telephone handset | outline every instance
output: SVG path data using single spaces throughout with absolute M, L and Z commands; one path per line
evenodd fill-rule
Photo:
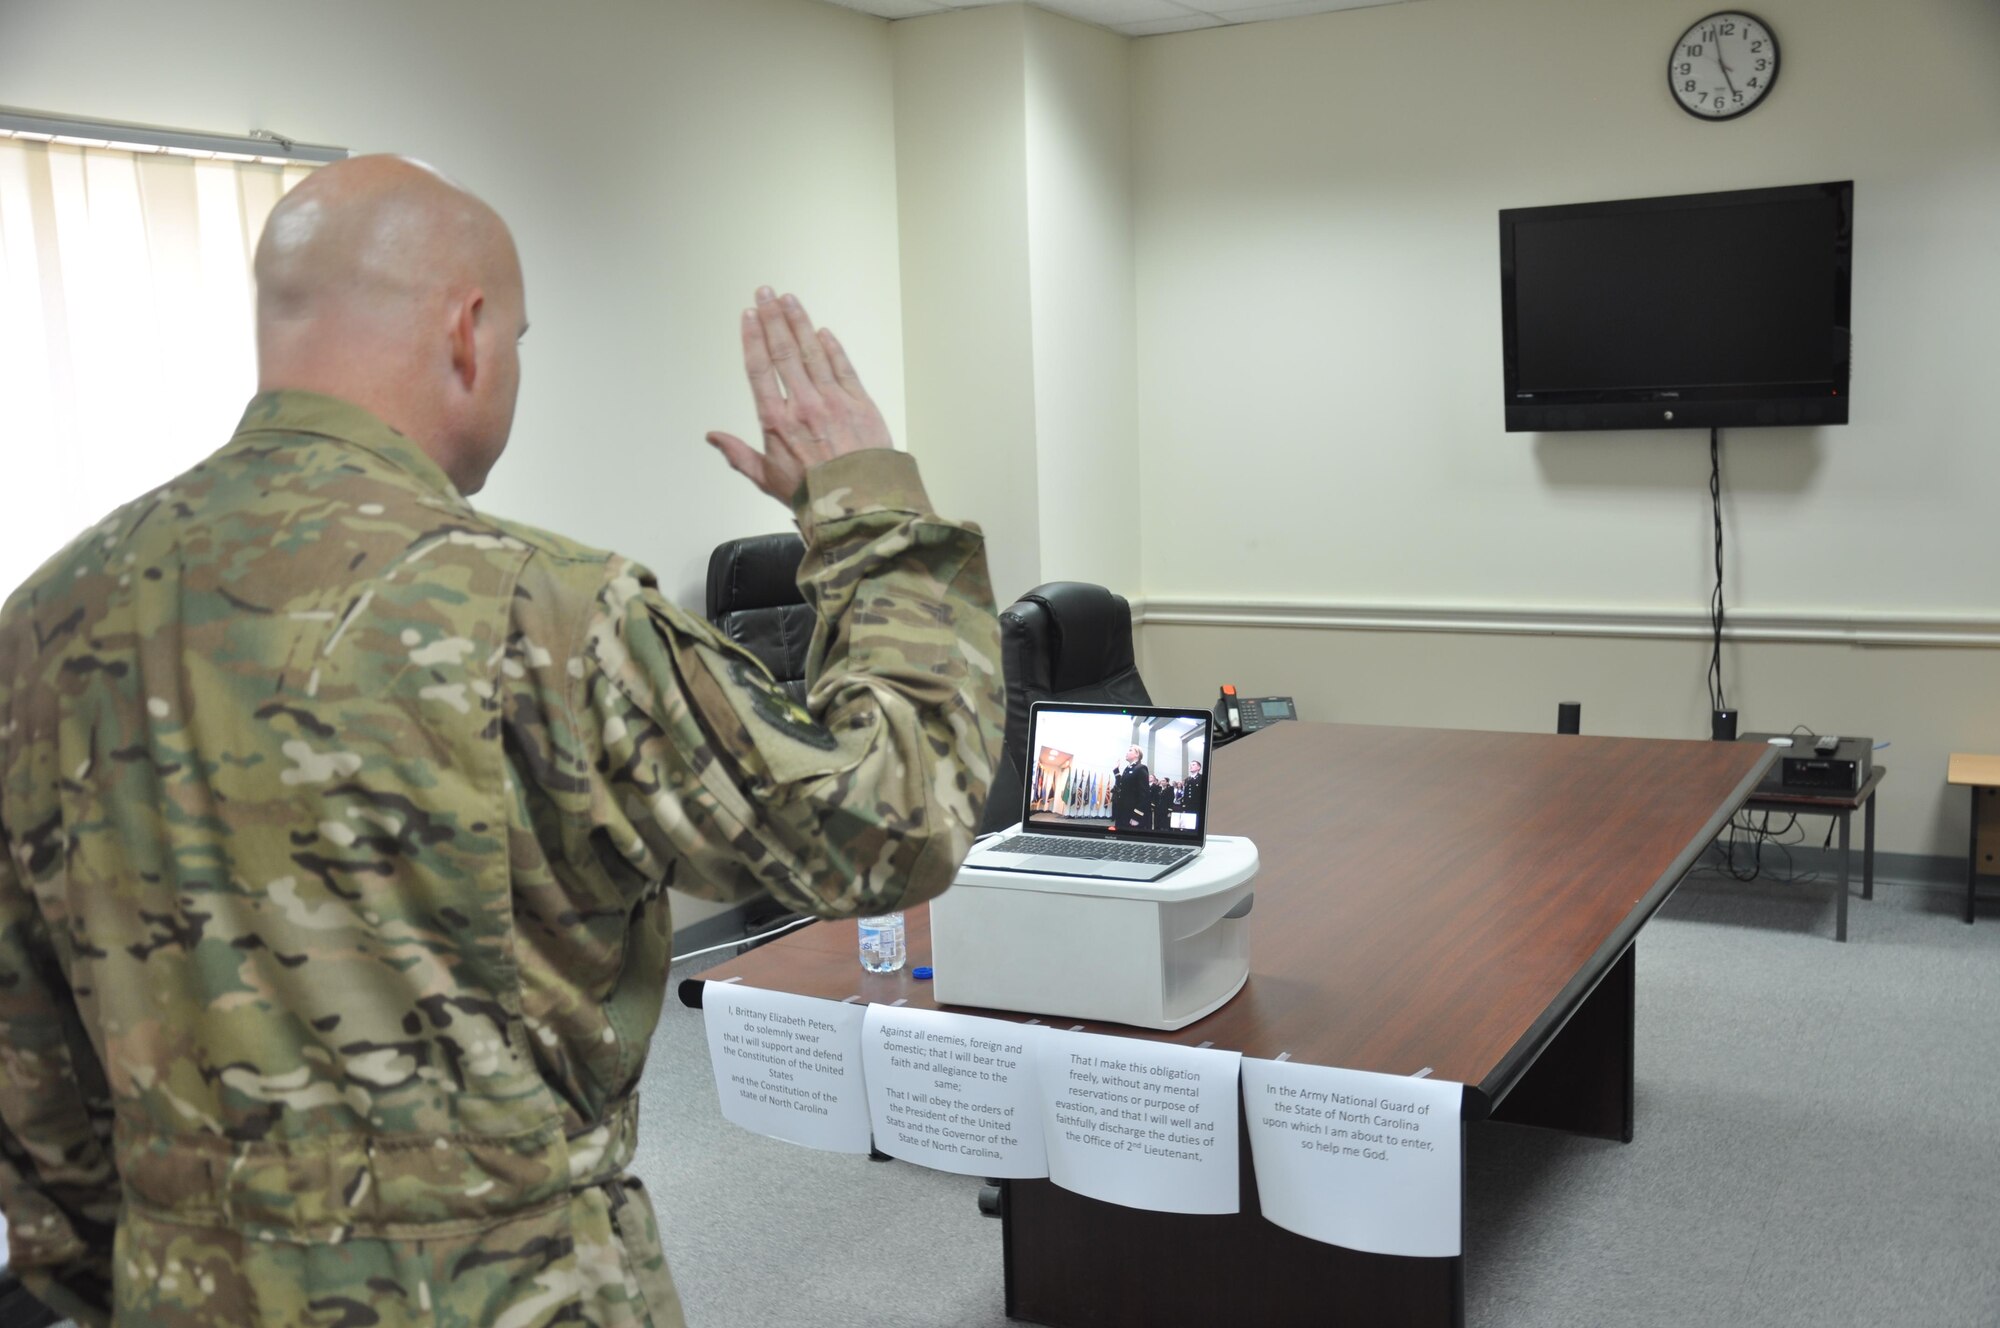
M 1225 733 L 1236 735 L 1243 732 L 1241 705 L 1235 686 L 1223 683 L 1220 690 L 1220 697 L 1215 708 L 1217 726 Z
M 1222 742 L 1256 731 L 1277 722 L 1298 719 L 1294 700 L 1287 696 L 1241 698 L 1233 685 L 1223 684 L 1214 712 L 1214 721 Z

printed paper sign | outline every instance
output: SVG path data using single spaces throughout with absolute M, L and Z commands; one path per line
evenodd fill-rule
M 1244 1109 L 1263 1216 L 1280 1227 L 1319 1241 L 1359 1251 L 1402 1256 L 1451 1257 L 1461 1254 L 1462 1147 L 1461 1084 L 1250 1058 L 1241 1065 Z
M 941 1012 L 871 1005 L 863 1027 L 863 1050 L 867 1095 L 877 1148 L 899 1159 L 949 1172 L 1000 1178 L 1038 1178 L 1048 1175 L 1034 1047 L 1046 1028 Z
M 1039 1055 L 1044 1131 L 1051 1181 L 1073 1192 L 1126 1206 L 1167 1212 L 1225 1214 L 1240 1211 L 1237 1094 L 1239 1053 L 1103 1035 L 1049 1031 L 1040 1042 Z
M 703 991 L 705 1026 L 722 1114 L 728 1120 L 752 1132 L 823 1150 L 867 1154 L 870 1150 L 870 1126 L 860 1038 L 865 1007 L 726 983 L 708 982 Z

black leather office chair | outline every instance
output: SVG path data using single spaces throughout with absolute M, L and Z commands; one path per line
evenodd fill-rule
M 1152 702 L 1136 667 L 1129 601 L 1099 585 L 1076 582 L 1053 582 L 1036 587 L 1000 613 L 1007 711 L 1004 745 L 981 831 L 1001 830 L 1022 819 L 1029 708 L 1035 701 L 1052 700 L 1148 705 Z
M 805 549 L 801 537 L 793 532 L 738 538 L 718 546 L 711 555 L 706 582 L 706 616 L 728 637 L 746 648 L 769 668 L 773 676 L 803 702 L 805 695 L 806 662 L 816 618 L 797 588 L 797 573 Z
M 806 663 L 816 618 L 797 588 L 797 574 L 804 552 L 803 540 L 795 531 L 733 539 L 716 547 L 711 556 L 706 578 L 705 615 L 730 639 L 747 648 L 801 704 L 806 696 Z M 767 896 L 741 904 L 744 934 L 755 935 L 797 915 Z
M 1053 700 L 1151 705 L 1151 699 L 1136 667 L 1129 601 L 1104 587 L 1090 583 L 1054 582 L 1037 586 L 1000 613 L 1003 671 L 1006 683 L 1007 709 L 1004 744 L 980 832 L 1004 830 L 1022 819 L 1030 707 L 1036 701 Z M 988 1217 L 1004 1216 L 1005 1182 L 989 1179 L 977 1196 L 978 1209 Z

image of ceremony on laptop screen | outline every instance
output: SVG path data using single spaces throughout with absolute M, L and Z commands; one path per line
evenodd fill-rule
M 1206 790 L 1204 771 L 1209 724 L 1203 718 L 1039 711 L 1031 741 L 1034 756 L 1025 823 L 1030 827 L 1060 826 L 1149 835 L 1199 835 Z

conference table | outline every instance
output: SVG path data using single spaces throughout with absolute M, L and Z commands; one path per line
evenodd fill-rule
M 1629 1142 L 1634 1134 L 1634 937 L 1756 785 L 1775 754 L 1765 745 L 1298 723 L 1277 724 L 1211 753 L 1210 832 L 1250 836 L 1259 847 L 1247 985 L 1223 1008 L 1172 1034 L 1090 1022 L 1085 1030 L 1394 1075 L 1425 1074 L 1463 1084 L 1462 1118 L 1502 1120 Z M 1044 1325 L 1463 1324 L 1465 1258 L 1403 1258 L 1357 1252 L 1299 1237 L 1261 1218 L 1246 1134 L 1240 1141 L 1242 1212 L 1198 1217 L 1132 1209 L 1076 1195 L 1043 1180 L 1005 1182 L 1001 1200 L 1008 1315 Z M 818 997 L 950 1009 L 1022 1022 L 1027 1014 L 937 1006 L 927 981 L 860 970 L 853 922 L 811 925 L 682 983 L 681 1000 L 699 1005 L 702 980 L 728 980 Z M 929 961 L 927 909 L 909 913 L 911 966 Z

